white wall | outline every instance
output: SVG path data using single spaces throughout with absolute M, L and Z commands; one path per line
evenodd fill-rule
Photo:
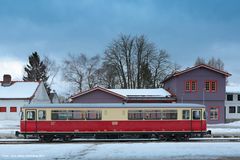
M 226 109 L 226 119 L 240 119 L 240 113 L 237 113 L 237 109 L 239 105 L 240 107 L 240 101 L 238 101 L 238 93 L 226 93 L 225 105 Z M 229 107 L 231 106 L 235 106 L 236 108 L 236 113 L 229 113 Z M 233 101 L 227 101 L 227 94 L 233 94 Z
M 0 100 L 0 106 L 2 107 L 6 107 L 6 112 L 0 112 L 0 120 L 20 120 L 20 107 L 22 107 L 24 105 L 29 104 L 29 100 Z M 17 112 L 10 112 L 10 107 L 17 107 Z

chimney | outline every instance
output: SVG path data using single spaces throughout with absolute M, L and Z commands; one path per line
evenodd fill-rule
M 10 86 L 11 84 L 11 75 L 7 74 L 4 74 L 3 79 L 2 86 Z

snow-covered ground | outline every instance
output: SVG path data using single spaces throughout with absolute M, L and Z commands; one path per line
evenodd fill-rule
M 240 121 L 236 121 L 236 122 L 221 124 L 212 124 L 207 125 L 207 129 L 212 131 L 213 134 L 240 134 Z
M 79 143 L 75 144 L 71 143 L 65 144 L 32 144 L 10 145 L 0 145 L 0 159 L 3 160 L 18 159 L 22 160 L 31 159 L 39 160 L 58 159 L 63 159 L 61 160 L 70 159 L 98 160 L 157 160 L 161 159 L 166 160 L 174 159 L 179 160 L 183 159 L 184 160 L 194 159 L 198 160 L 213 159 L 240 159 L 240 151 L 239 153 L 240 143 L 234 142 L 230 143 L 152 143 L 147 143 Z
M 27 160 L 33 159 L 38 160 L 63 159 L 61 160 L 70 159 L 80 159 L 93 160 L 97 159 L 104 160 L 157 160 L 161 159 L 166 160 L 174 159 L 177 160 L 189 160 L 194 159 L 203 160 L 207 159 L 222 160 L 236 160 L 240 159 L 240 142 L 219 142 L 215 143 L 209 142 L 168 142 L 158 143 L 154 142 L 140 143 L 116 143 L 118 142 L 110 143 L 72 143 L 38 144 L 0 144 L 0 160 L 9 160 L 14 159 Z M 240 122 L 233 122 L 235 123 L 211 125 L 208 125 L 208 129 L 212 130 L 213 133 L 240 133 Z M 15 121 L 0 121 L 0 138 L 13 137 L 16 130 L 19 130 L 19 122 Z
M 15 137 L 15 131 L 18 131 L 20 127 L 20 122 L 18 121 L 11 121 L 7 120 L 5 121 L 0 121 L 0 138 L 11 138 Z

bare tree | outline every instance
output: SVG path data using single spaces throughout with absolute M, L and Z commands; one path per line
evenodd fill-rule
M 114 71 L 115 76 L 120 84 L 120 88 L 146 88 L 159 87 L 161 80 L 165 77 L 167 73 L 172 72 L 173 65 L 169 59 L 169 55 L 164 51 L 157 52 L 158 50 L 153 43 L 149 42 L 146 37 L 142 35 L 140 36 L 131 37 L 130 35 L 120 35 L 118 39 L 115 40 L 109 45 L 105 51 L 104 62 L 104 66 L 108 71 L 104 73 L 110 73 Z M 105 67 L 107 66 L 111 66 L 111 70 Z M 113 80 L 116 81 L 116 79 Z
M 86 63 L 87 63 L 86 70 L 86 75 L 88 86 L 88 88 L 92 88 L 97 85 L 98 81 L 99 72 L 98 72 L 100 61 L 100 56 L 98 55 L 93 57 L 92 57 L 89 59 L 88 59 Z
M 198 57 L 197 58 L 195 62 L 195 66 L 202 64 L 206 64 L 206 62 L 204 58 Z
M 43 60 L 44 65 L 45 64 L 48 76 L 48 82 L 50 89 L 51 87 L 54 82 L 54 80 L 56 76 L 59 72 L 59 67 L 56 63 L 55 60 L 50 59 L 49 57 L 45 56 Z
M 98 79 L 100 62 L 100 56 L 96 56 L 89 58 L 84 54 L 75 55 L 71 54 L 69 54 L 67 58 L 64 60 L 63 65 L 62 71 L 64 80 L 73 84 L 77 89 L 78 90 L 83 91 L 81 90 L 86 89 L 93 88 L 98 83 Z
M 105 87 L 106 88 L 121 88 L 121 84 L 120 79 L 121 79 L 118 74 L 117 70 L 114 68 L 116 67 L 110 64 L 103 63 L 101 68 L 96 72 L 98 72 L 99 84 Z
M 219 58 L 215 59 L 217 58 L 213 57 L 207 61 L 203 58 L 198 57 L 195 62 L 195 67 L 196 65 L 205 64 L 220 70 L 224 70 L 224 62 Z
M 78 90 L 82 91 L 83 87 L 83 82 L 85 74 L 86 63 L 87 59 L 85 55 L 83 54 L 77 55 L 69 54 L 67 58 L 64 60 L 63 65 L 62 71 L 63 75 L 63 79 L 68 82 L 72 83 L 73 85 L 77 87 Z
M 224 64 L 222 60 L 218 58 L 219 59 L 217 59 L 213 57 L 208 61 L 208 65 L 218 69 L 220 70 L 224 70 Z

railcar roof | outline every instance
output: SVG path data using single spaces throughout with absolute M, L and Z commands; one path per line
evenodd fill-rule
M 67 103 L 63 104 L 32 104 L 23 106 L 23 108 L 205 108 L 205 106 L 200 104 L 196 104 L 180 103 L 87 103 L 83 104 L 71 103 Z

